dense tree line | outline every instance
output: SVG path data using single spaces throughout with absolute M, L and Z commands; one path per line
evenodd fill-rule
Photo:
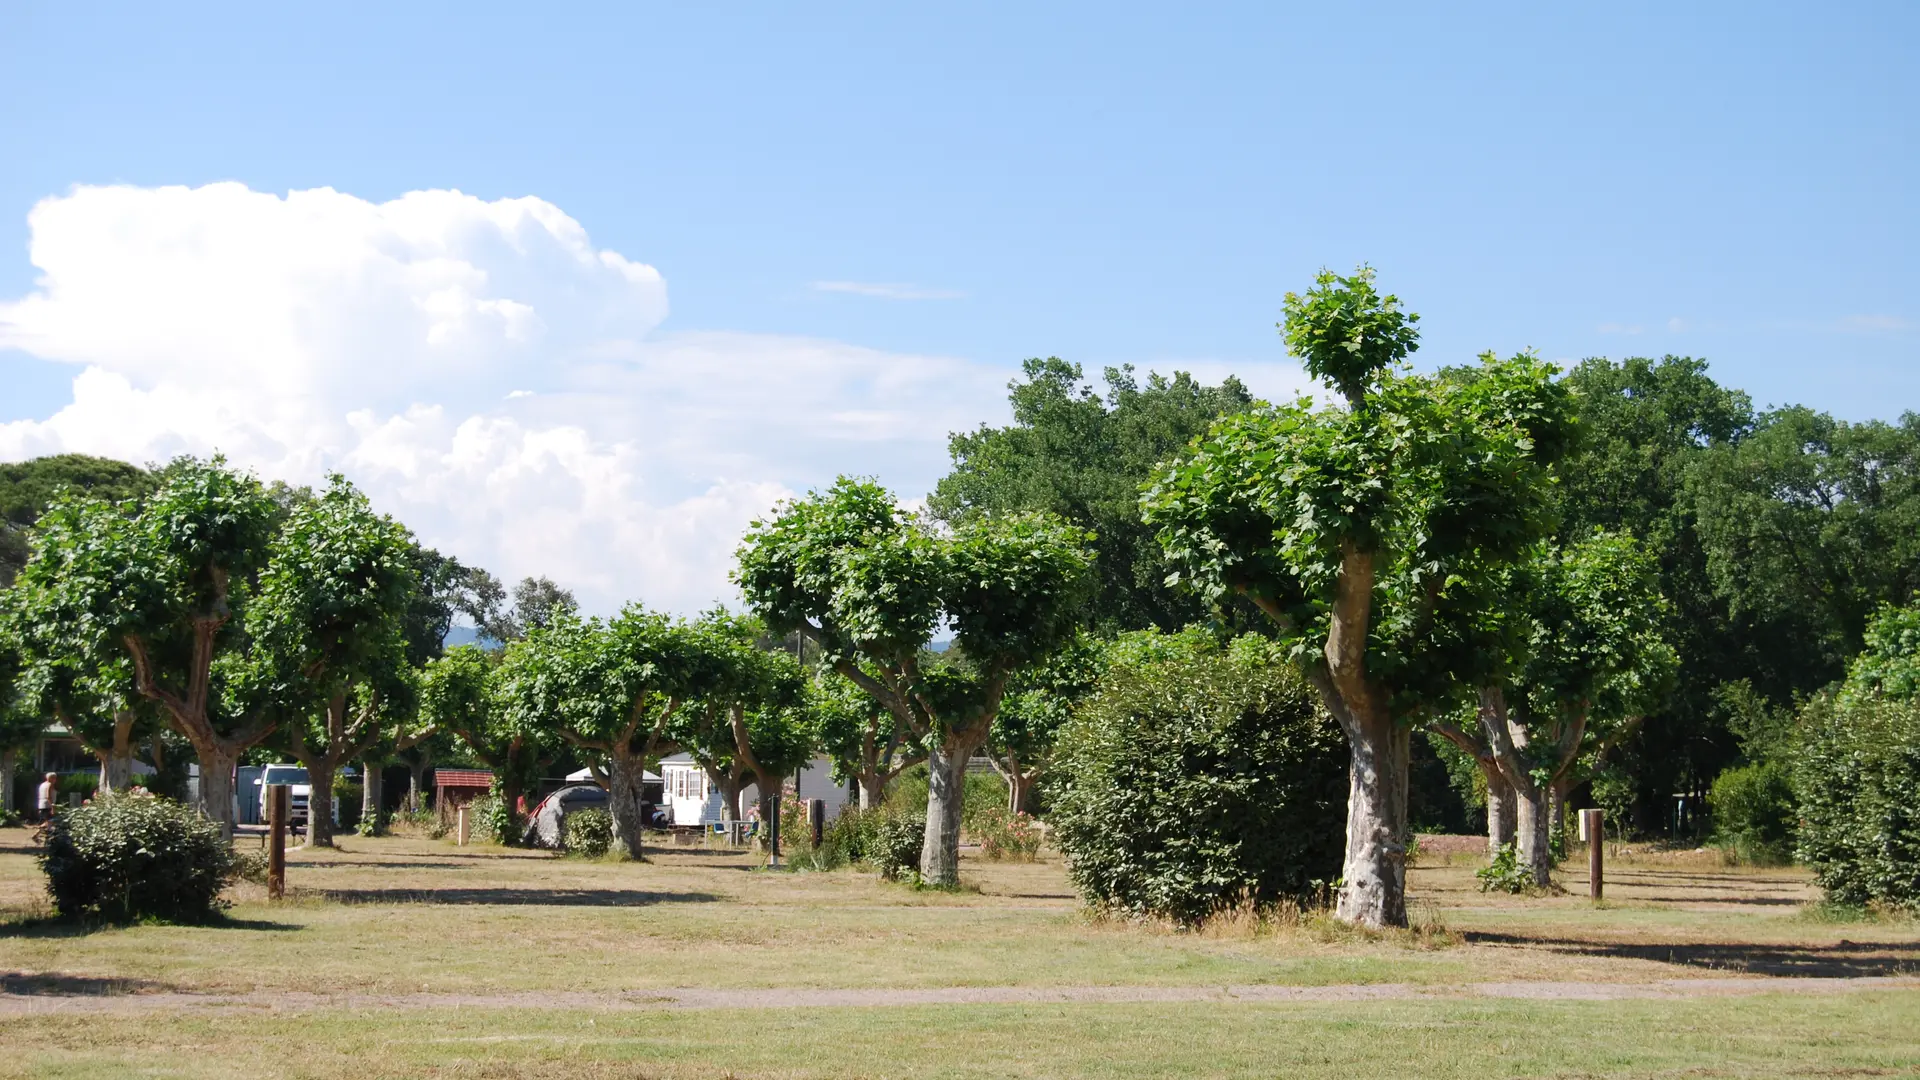
M 1254 655 L 1308 689 L 1316 711 L 1287 720 L 1340 732 L 1347 754 L 1346 826 L 1338 874 L 1275 869 L 1290 885 L 1225 876 L 1213 895 L 1299 895 L 1302 881 L 1340 880 L 1340 915 L 1369 925 L 1404 922 L 1404 855 L 1418 816 L 1451 801 L 1484 815 L 1492 845 L 1510 844 L 1542 885 L 1568 801 L 1607 803 L 1645 834 L 1674 828 L 1675 795 L 1695 802 L 1723 775 L 1726 806 L 1762 803 L 1838 741 L 1831 717 L 1893 692 L 1827 689 L 1904 640 L 1898 613 L 1920 587 L 1920 416 L 1851 424 L 1799 406 L 1762 411 L 1691 357 L 1589 359 L 1563 373 L 1529 353 L 1415 373 L 1419 320 L 1362 269 L 1287 295 L 1281 336 L 1324 390 L 1316 399 L 1259 403 L 1233 378 L 1215 386 L 1109 368 L 1102 393 L 1061 359 L 1029 360 L 1010 388 L 1012 423 L 952 435 L 953 467 L 917 514 L 876 483 L 850 478 L 781 505 L 743 537 L 734 574 L 749 611 L 678 618 L 632 604 L 611 618 L 583 618 L 567 590 L 543 577 L 513 586 L 424 546 L 339 476 L 320 491 L 265 484 L 220 462 L 185 458 L 151 469 L 71 455 L 0 467 L 0 751 L 7 784 L 19 749 L 55 718 L 101 758 L 103 783 L 123 787 L 133 758 L 198 760 L 202 811 L 228 824 L 233 765 L 259 755 L 297 758 L 314 781 L 309 843 L 330 843 L 330 777 L 352 762 L 363 767 L 371 828 L 380 827 L 382 765 L 406 764 L 413 798 L 433 764 L 475 762 L 494 771 L 508 838 L 522 797 L 551 769 L 584 765 L 611 791 L 617 846 L 640 855 L 639 777 L 664 754 L 690 754 L 736 817 L 748 786 L 766 798 L 818 752 L 871 808 L 904 769 L 925 767 L 929 789 L 919 872 L 931 884 L 956 882 L 966 769 L 980 756 L 1007 781 L 1008 813 L 1039 811 L 1058 795 L 1108 852 L 1157 850 L 1091 828 L 1086 749 L 1183 699 L 1219 712 L 1206 725 L 1166 728 L 1196 752 L 1248 721 L 1230 703 L 1279 701 L 1272 672 L 1235 688 Z M 1198 645 L 1172 660 L 1140 652 L 1148 630 L 1182 641 L 1248 642 L 1229 664 Z M 474 627 L 474 645 L 444 647 L 456 617 Z M 1169 792 L 1245 791 L 1167 777 Z M 1086 728 L 1099 701 L 1111 730 Z

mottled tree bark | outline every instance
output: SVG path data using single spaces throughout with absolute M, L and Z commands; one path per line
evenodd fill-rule
M 384 835 L 384 779 L 382 767 L 370 759 L 362 760 L 363 785 L 361 816 L 363 826 L 369 835 Z
M 1341 725 L 1350 745 L 1350 783 L 1343 884 L 1336 907 L 1336 918 L 1367 927 L 1406 926 L 1405 861 L 1410 834 L 1407 797 L 1411 726 L 1399 723 L 1386 707 L 1386 694 L 1368 678 L 1366 663 L 1367 637 L 1375 574 L 1373 555 L 1350 545 L 1345 549 L 1323 654 L 1325 664 L 1309 674 L 1325 705 Z
M 958 884 L 958 853 L 963 810 L 966 768 L 972 750 L 960 746 L 951 740 L 942 740 L 928 758 L 929 784 L 927 815 L 920 866 L 921 878 L 928 884 L 943 887 L 952 887 Z
M 126 791 L 131 785 L 133 759 L 132 732 L 135 718 L 131 710 L 116 712 L 111 743 L 95 752 L 100 763 L 99 786 L 104 791 Z
M 645 760 L 624 746 L 615 746 L 610 754 L 608 778 L 609 804 L 617 847 L 629 858 L 637 860 L 644 858 L 641 800 Z
M 1515 842 L 1517 831 L 1517 802 L 1512 786 L 1501 773 L 1497 765 L 1483 767 L 1488 790 L 1487 803 L 1487 818 L 1490 856 L 1496 854 L 1502 847 Z

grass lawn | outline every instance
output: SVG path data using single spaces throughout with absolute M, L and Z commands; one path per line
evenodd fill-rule
M 343 839 L 341 851 L 290 854 L 291 902 L 269 906 L 256 886 L 239 886 L 227 926 L 137 926 L 81 932 L 49 921 L 23 830 L 0 830 L 0 1005 L 0 1075 L 307 1076 L 950 1076 L 1371 1075 L 1642 1075 L 1707 1070 L 1706 1075 L 1872 1074 L 1920 1068 L 1920 992 L 1902 989 L 1636 1001 L 1498 1000 L 1474 995 L 1475 984 L 1522 982 L 1553 998 L 1551 983 L 1630 984 L 1743 976 L 1906 976 L 1920 959 L 1920 928 L 1911 923 L 1832 923 L 1807 916 L 1812 891 L 1803 872 L 1722 867 L 1710 854 L 1644 855 L 1612 865 L 1606 906 L 1588 903 L 1579 867 L 1568 866 L 1569 896 L 1489 897 L 1473 889 L 1471 857 L 1428 857 L 1410 879 L 1418 930 L 1371 936 L 1319 921 L 1190 932 L 1093 920 L 1078 909 L 1057 859 L 1028 865 L 965 862 L 966 892 L 922 893 L 857 873 L 795 874 L 760 871 L 751 856 L 701 848 L 653 848 L 649 864 L 602 863 L 420 839 Z M 672 990 L 1320 986 L 1382 985 L 1424 996 L 1391 1000 L 978 1004 L 809 1007 L 694 1009 L 650 1007 L 619 995 Z M 431 996 L 396 1008 L 365 1004 L 368 995 L 461 995 L 492 1000 L 451 1007 Z M 605 995 L 614 1007 L 554 1008 L 541 992 Z M 125 995 L 89 1012 L 56 1009 L 74 993 Z M 168 992 L 227 995 L 220 1006 L 148 996 Z

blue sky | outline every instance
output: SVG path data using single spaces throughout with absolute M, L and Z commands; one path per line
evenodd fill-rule
M 27 213 L 78 184 L 199 185 L 229 179 L 266 194 L 326 186 L 376 204 L 419 189 L 453 189 L 488 200 L 531 195 L 561 209 L 603 247 L 660 271 L 671 309 L 656 331 L 809 338 L 892 354 L 959 358 L 1000 381 L 1022 356 L 1055 354 L 1084 363 L 1234 370 L 1281 361 L 1279 297 L 1321 267 L 1374 263 L 1384 283 L 1423 314 L 1426 365 L 1534 346 L 1550 358 L 1691 353 L 1763 404 L 1802 402 L 1851 418 L 1890 417 L 1920 405 L 1916 126 L 1920 126 L 1920 8 L 1910 4 L 1500 6 L 1412 5 L 565 5 L 194 5 L 190 11 L 30 1 L 0 13 L 0 301 L 34 289 Z M 76 358 L 0 353 L 0 420 L 43 420 L 71 400 Z M 926 467 L 898 481 L 925 490 Z

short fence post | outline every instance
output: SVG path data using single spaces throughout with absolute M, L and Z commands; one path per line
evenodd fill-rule
M 809 799 L 808 804 L 808 816 L 812 847 L 817 848 L 821 846 L 824 838 L 825 818 L 825 801 L 820 799 Z
M 456 833 L 456 842 L 458 846 L 466 846 L 469 841 L 469 819 L 468 808 L 462 804 L 457 810 Z
M 268 851 L 267 888 L 269 900 L 276 901 L 284 899 L 286 835 L 289 827 L 290 789 L 286 784 L 268 785 Z
M 1595 900 L 1603 899 L 1604 888 L 1604 846 L 1603 811 L 1599 809 L 1585 809 L 1580 811 L 1582 831 L 1587 839 L 1589 848 L 1590 897 Z

